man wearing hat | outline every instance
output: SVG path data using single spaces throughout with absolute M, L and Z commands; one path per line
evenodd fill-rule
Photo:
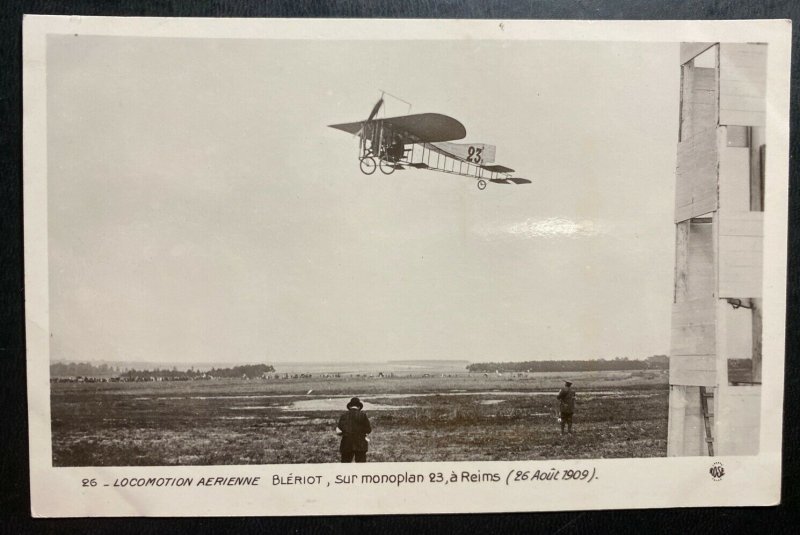
M 342 463 L 351 463 L 355 458 L 355 462 L 360 463 L 366 462 L 366 453 L 368 449 L 368 442 L 366 437 L 371 431 L 371 426 L 367 415 L 362 411 L 363 405 L 359 398 L 353 397 L 347 404 L 347 412 L 343 413 L 339 419 L 337 431 L 342 437 L 340 446 L 341 460 Z
M 565 433 L 565 424 L 569 433 L 572 434 L 572 419 L 574 410 L 575 398 L 575 392 L 572 388 L 572 382 L 567 380 L 564 382 L 564 386 L 558 393 L 557 398 L 560 403 L 560 422 L 562 435 Z

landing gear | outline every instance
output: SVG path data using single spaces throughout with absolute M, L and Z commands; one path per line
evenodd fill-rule
M 485 180 L 481 179 L 477 181 L 477 186 L 479 190 L 483 190 L 486 188 L 487 184 Z
M 388 175 L 392 174 L 395 170 L 395 164 L 390 162 L 386 160 L 381 159 L 379 165 L 380 169 L 384 174 Z
M 365 156 L 360 159 L 360 168 L 362 172 L 367 175 L 370 175 L 374 173 L 377 167 L 374 158 L 369 156 Z

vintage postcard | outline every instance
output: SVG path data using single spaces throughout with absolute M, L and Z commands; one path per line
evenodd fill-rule
M 24 209 L 31 495 L 33 516 L 329 515 L 538 511 L 777 504 L 780 496 L 787 218 L 790 21 L 664 22 L 180 19 L 29 16 L 24 19 Z

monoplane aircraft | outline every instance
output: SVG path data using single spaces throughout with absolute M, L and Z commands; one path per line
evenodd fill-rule
M 482 143 L 459 144 L 451 142 L 466 137 L 465 127 L 458 121 L 448 116 L 436 113 L 426 113 L 384 118 L 375 118 L 385 102 L 383 93 L 365 121 L 330 125 L 330 127 L 359 136 L 359 148 L 358 157 L 363 174 L 372 175 L 378 167 L 386 175 L 408 167 L 454 174 L 476 179 L 479 190 L 485 189 L 488 182 L 500 184 L 529 184 L 531 180 L 511 176 L 515 171 L 508 167 L 494 163 L 496 146 Z

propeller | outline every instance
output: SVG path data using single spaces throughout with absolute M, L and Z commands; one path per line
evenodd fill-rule
M 366 122 L 370 122 L 376 116 L 384 102 L 383 97 L 381 97 L 374 106 Z
M 373 120 L 378 113 L 381 107 L 384 103 L 383 96 L 381 97 L 374 106 L 369 115 L 367 119 L 362 125 L 361 129 L 356 133 L 356 136 L 361 137 L 364 132 L 365 125 Z

